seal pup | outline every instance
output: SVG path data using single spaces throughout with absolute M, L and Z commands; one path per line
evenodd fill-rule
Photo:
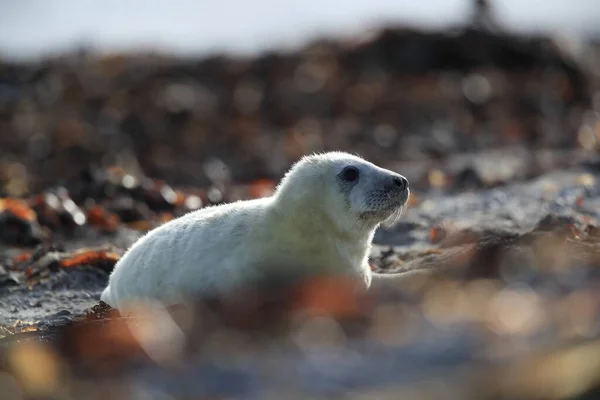
M 383 223 L 391 225 L 399 218 L 406 205 L 409 194 L 408 181 L 404 176 L 377 166 L 357 156 L 341 152 L 330 152 L 302 157 L 284 176 L 271 197 L 240 201 L 208 207 L 188 213 L 150 231 L 134 243 L 117 263 L 101 296 L 101 300 L 122 312 L 130 303 L 157 302 L 164 306 L 180 303 L 193 296 L 219 296 L 261 281 L 269 276 L 290 275 L 331 274 L 355 278 L 367 289 L 373 277 L 368 261 L 373 236 L 377 227 Z

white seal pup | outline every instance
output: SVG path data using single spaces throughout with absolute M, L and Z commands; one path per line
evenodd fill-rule
M 166 306 L 178 303 L 194 295 L 218 296 L 257 282 L 271 274 L 322 273 L 357 277 L 368 289 L 373 275 L 368 262 L 374 230 L 382 223 L 393 223 L 398 219 L 405 207 L 409 195 L 408 180 L 401 175 L 379 167 L 357 156 L 341 152 L 330 152 L 303 157 L 288 171 L 271 197 L 242 201 L 210 207 L 191 212 L 152 230 L 133 244 L 115 266 L 101 300 L 122 312 L 130 303 L 157 302 Z

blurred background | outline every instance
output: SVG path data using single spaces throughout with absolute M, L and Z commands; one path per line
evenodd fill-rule
M 5 56 L 20 58 L 37 58 L 85 47 L 101 52 L 152 50 L 178 55 L 200 56 L 212 52 L 220 52 L 252 54 L 270 49 L 289 49 L 304 45 L 308 41 L 323 37 L 360 37 L 367 29 L 375 29 L 383 25 L 403 25 L 428 29 L 442 29 L 467 23 L 474 12 L 474 0 L 383 1 L 350 0 L 345 2 L 289 1 L 283 3 L 273 0 L 259 0 L 251 4 L 233 0 L 213 3 L 183 0 L 175 4 L 158 0 L 120 2 L 115 0 L 103 2 L 69 0 L 54 4 L 38 0 L 27 0 L 17 3 L 3 1 L 2 28 L 0 35 L 0 48 Z M 543 32 L 576 37 L 593 37 L 599 33 L 597 3 L 592 0 L 525 2 L 514 0 L 498 0 L 492 2 L 494 17 L 503 27 L 511 31 L 523 33 Z
M 141 399 L 252 398 L 405 399 L 595 399 L 600 391 L 600 161 L 600 3 L 596 0 L 508 0 L 182 1 L 0 0 L 0 392 L 12 398 L 86 398 Z M 240 293 L 245 307 L 224 312 L 236 322 L 255 321 L 259 332 L 223 326 L 201 313 L 180 325 L 200 350 L 174 364 L 155 363 L 119 318 L 97 303 L 112 266 L 131 243 L 152 227 L 207 204 L 269 195 L 282 175 L 301 155 L 326 150 L 346 150 L 408 177 L 411 187 L 410 209 L 397 226 L 377 232 L 371 263 L 376 272 L 417 273 L 367 300 L 354 298 L 343 284 L 308 282 L 290 309 L 277 307 L 268 313 Z M 142 336 L 164 338 L 157 351 L 168 355 L 180 343 L 159 329 L 173 322 L 157 315 L 154 324 L 141 326 Z M 285 332 L 265 332 L 289 312 L 295 316 Z M 299 293 L 274 287 L 277 306 Z
M 284 2 L 220 2 L 216 5 L 184 0 L 176 5 L 161 1 L 131 2 L 66 1 L 57 4 L 32 1 L 2 2 L 0 38 L 1 73 L 0 90 L 0 147 L 2 154 L 2 190 L 17 196 L 75 174 L 89 163 L 121 165 L 131 170 L 138 161 L 144 173 L 177 184 L 206 185 L 218 178 L 246 181 L 263 177 L 278 178 L 298 156 L 314 151 L 337 149 L 355 151 L 378 163 L 390 166 L 393 161 L 423 161 L 476 150 L 518 145 L 552 148 L 577 147 L 596 148 L 596 110 L 598 106 L 598 8 L 594 0 L 531 2 L 511 1 L 412 1 Z M 416 185 L 424 172 L 407 171 Z

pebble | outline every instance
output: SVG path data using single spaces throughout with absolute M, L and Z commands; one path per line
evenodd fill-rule
M 31 300 L 30 299 L 28 303 L 30 307 L 41 307 L 41 302 L 39 300 L 35 299 Z

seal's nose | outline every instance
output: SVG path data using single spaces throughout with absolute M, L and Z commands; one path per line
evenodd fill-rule
M 408 186 L 408 180 L 402 176 L 396 176 L 393 178 L 393 182 L 396 187 L 397 187 L 401 190 L 405 190 Z

